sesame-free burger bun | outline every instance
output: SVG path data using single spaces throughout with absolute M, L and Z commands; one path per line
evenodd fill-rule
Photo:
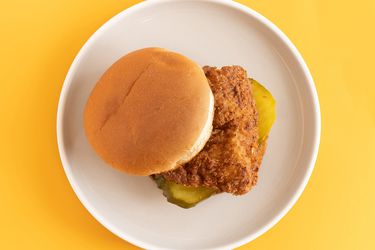
M 97 154 L 106 162 L 112 166 L 132 175 L 149 175 L 171 170 L 188 161 L 196 155 L 203 147 L 209 138 L 211 133 L 214 110 L 214 99 L 207 80 L 200 66 L 183 55 L 160 48 L 145 48 L 127 54 L 114 63 L 101 77 L 89 96 L 84 112 L 84 127 L 89 142 Z

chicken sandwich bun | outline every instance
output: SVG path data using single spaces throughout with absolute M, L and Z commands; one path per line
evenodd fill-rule
M 101 77 L 89 96 L 84 112 L 84 128 L 89 142 L 97 154 L 108 164 L 129 174 L 146 176 L 172 170 L 190 160 L 200 152 L 211 135 L 214 111 L 214 99 L 207 79 L 200 66 L 183 55 L 162 48 L 145 48 L 127 54 L 114 63 Z

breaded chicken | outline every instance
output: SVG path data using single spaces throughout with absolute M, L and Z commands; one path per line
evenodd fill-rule
M 227 66 L 220 69 L 206 66 L 204 70 L 209 82 L 215 98 L 215 110 L 212 135 L 202 151 L 190 161 L 177 169 L 163 173 L 162 174 L 166 179 L 184 185 L 197 187 L 202 186 L 210 187 L 220 192 L 226 192 L 238 195 L 245 194 L 256 184 L 258 176 L 258 171 L 265 149 L 265 143 L 259 146 L 258 117 L 255 102 L 252 97 L 252 88 L 246 72 L 241 66 Z

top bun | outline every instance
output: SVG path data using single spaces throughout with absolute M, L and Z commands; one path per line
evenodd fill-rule
M 84 113 L 84 128 L 89 141 L 98 155 L 105 161 L 114 167 L 133 175 L 150 175 L 171 170 L 188 161 L 196 155 L 203 147 L 209 138 L 211 133 L 214 110 L 214 102 L 212 93 L 204 73 L 198 64 L 180 54 L 159 48 L 145 48 L 130 53 L 122 57 L 107 70 L 96 84 L 87 102 Z

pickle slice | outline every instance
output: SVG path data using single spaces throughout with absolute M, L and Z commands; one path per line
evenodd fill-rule
M 253 89 L 253 97 L 255 100 L 258 113 L 259 141 L 261 144 L 266 139 L 276 118 L 276 114 L 275 109 L 276 105 L 276 101 L 268 90 L 254 79 L 250 79 Z
M 165 180 L 163 176 L 159 175 L 155 175 L 154 178 L 159 188 L 163 190 L 163 195 L 167 198 L 168 202 L 172 203 L 183 208 L 189 208 L 193 207 L 198 203 L 206 199 L 215 193 L 215 190 L 205 187 L 194 187 L 186 186 L 169 181 Z M 276 116 L 275 108 L 276 104 L 275 100 L 269 91 L 259 83 L 253 79 L 250 79 L 253 89 L 253 96 L 255 100 L 259 118 L 258 117 L 259 137 L 259 144 L 263 143 L 266 139 L 275 120 Z
M 212 189 L 205 187 L 194 187 L 186 186 L 165 180 L 165 178 L 157 174 L 154 178 L 159 188 L 163 190 L 163 195 L 167 198 L 168 202 L 169 202 L 184 208 L 190 208 L 194 206 L 201 201 L 211 196 L 216 192 Z

